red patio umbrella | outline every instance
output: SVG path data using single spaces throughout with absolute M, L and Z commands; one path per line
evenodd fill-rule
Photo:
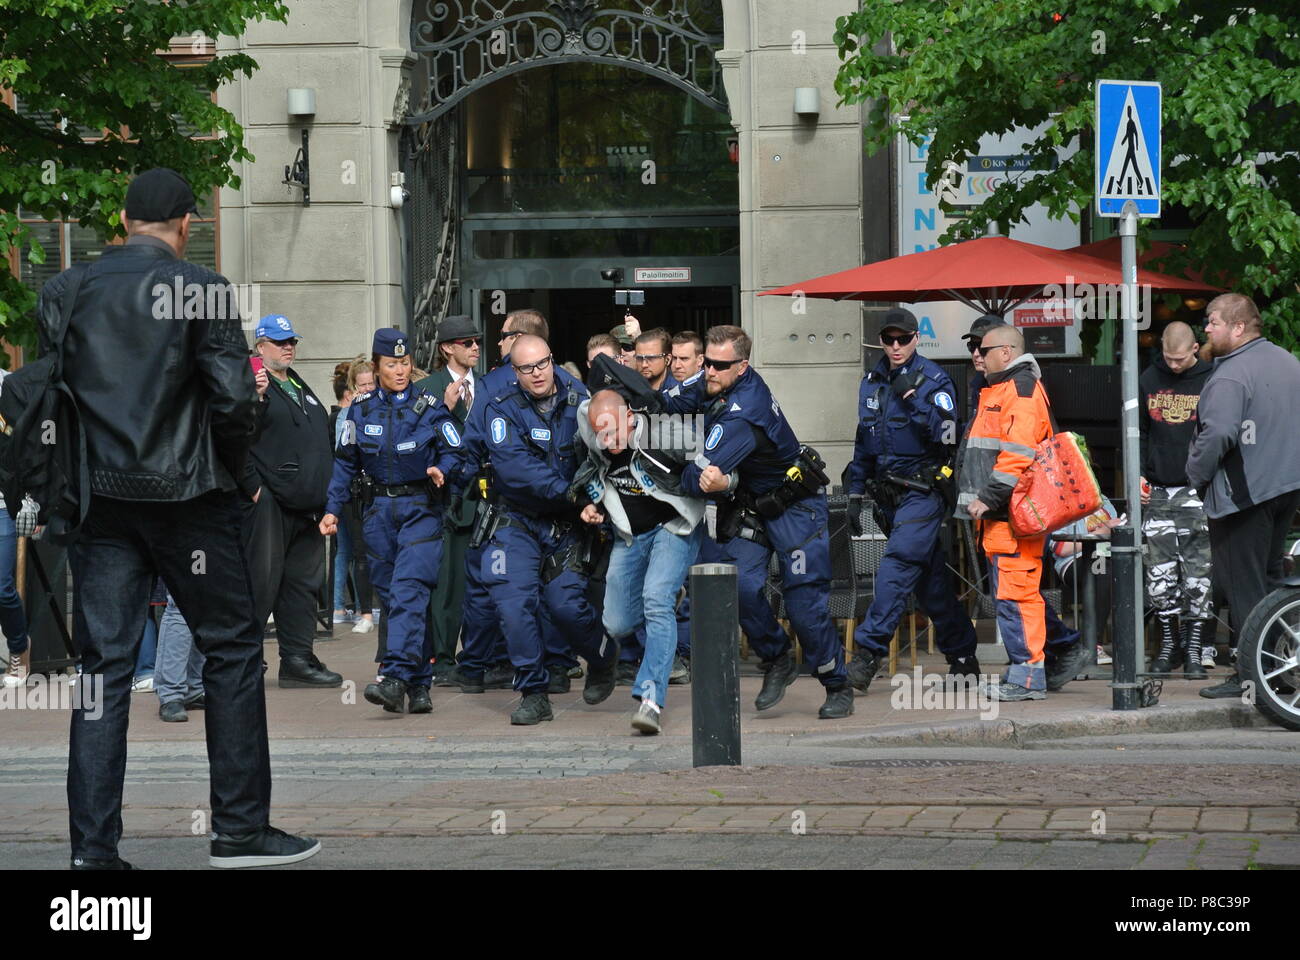
M 980 312 L 1000 316 L 1054 284 L 1119 285 L 1122 281 L 1120 265 L 1077 252 L 1060 250 L 1002 237 L 985 237 L 893 258 L 763 292 L 759 295 L 793 295 L 836 300 L 861 300 L 915 303 L 946 300 L 957 300 Z M 1216 293 L 1220 290 L 1201 282 L 1138 269 L 1137 283 L 1157 291 L 1176 293 Z
M 1117 235 L 1107 239 L 1070 248 L 1066 252 L 1083 254 L 1101 259 L 1117 264 L 1121 262 L 1122 254 L 1121 238 Z M 1147 250 L 1138 252 L 1139 267 L 1153 260 L 1160 259 L 1175 250 L 1181 249 L 1181 245 L 1155 239 Z M 1200 282 L 1206 280 L 1203 272 L 1188 268 L 1185 272 L 1185 277 Z M 1231 278 L 1222 276 L 1223 283 L 1230 286 L 1232 282 Z

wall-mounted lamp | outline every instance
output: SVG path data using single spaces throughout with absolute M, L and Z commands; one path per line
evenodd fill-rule
M 283 183 L 290 187 L 296 186 L 302 189 L 303 206 L 310 205 L 309 154 L 309 130 L 304 126 L 300 136 L 302 144 L 292 164 L 286 165 Z M 287 92 L 287 113 L 291 119 L 310 119 L 316 113 L 315 90 L 311 88 L 290 88 Z
M 816 118 L 820 113 L 820 92 L 818 87 L 801 87 L 795 89 L 794 106 L 794 112 L 799 116 Z

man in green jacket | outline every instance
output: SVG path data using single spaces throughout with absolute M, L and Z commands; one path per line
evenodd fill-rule
M 453 685 L 450 678 L 456 663 L 455 655 L 460 631 L 465 580 L 464 561 L 467 544 L 473 525 L 476 490 L 467 489 L 465 497 L 453 500 L 447 509 L 443 525 L 444 549 L 436 588 L 432 591 L 426 627 L 431 639 L 435 658 L 433 681 L 438 686 Z M 444 400 L 461 425 L 465 422 L 471 406 L 478 401 L 474 370 L 479 360 L 482 338 L 473 319 L 468 316 L 449 316 L 438 327 L 433 372 L 414 386 Z

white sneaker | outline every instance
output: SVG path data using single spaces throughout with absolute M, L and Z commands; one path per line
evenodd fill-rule
M 1216 667 L 1216 659 L 1217 649 L 1212 645 L 1205 645 L 1202 650 L 1201 661 L 1201 667 L 1208 669 Z
M 346 610 L 341 611 L 335 611 L 333 615 L 333 624 L 353 623 L 356 619 L 356 615 Z
M 1096 648 L 1096 663 L 1099 665 L 1108 665 L 1113 663 L 1113 659 L 1110 654 L 1107 653 L 1102 645 L 1098 644 Z
M 357 621 L 353 627 L 352 632 L 358 634 L 365 634 L 374 630 L 375 625 L 373 620 L 362 615 Z
M 134 680 L 132 684 L 132 692 L 149 692 L 154 690 L 154 679 L 152 675 L 151 676 Z
M 661 730 L 661 708 L 649 700 L 643 698 L 631 722 L 632 727 L 644 735 L 657 735 Z
M 3 679 L 4 685 L 8 687 L 16 687 L 24 685 L 28 681 L 29 673 L 27 666 L 29 651 L 17 654 L 10 654 L 8 662 L 8 670 Z

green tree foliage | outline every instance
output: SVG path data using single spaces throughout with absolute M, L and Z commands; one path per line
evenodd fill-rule
M 1157 266 L 1173 273 L 1191 265 L 1255 298 L 1265 309 L 1268 335 L 1294 351 L 1300 348 L 1300 12 L 1300 0 L 1253 4 L 1200 0 L 865 0 L 860 11 L 838 19 L 835 39 L 843 60 L 835 86 L 846 104 L 871 101 L 866 126 L 867 148 L 874 153 L 900 134 L 914 143 L 933 133 L 926 170 L 933 187 L 949 159 L 960 164 L 977 151 L 981 135 L 1049 124 L 1027 152 L 1046 161 L 1056 147 L 1077 139 L 1080 150 L 1056 170 L 1002 185 L 970 216 L 949 229 L 944 242 L 981 235 L 989 222 L 1015 224 L 1028 206 L 1041 201 L 1055 218 L 1069 215 L 1070 203 L 1093 210 L 1094 79 L 1157 80 L 1163 84 L 1163 203 L 1187 207 L 1195 223 L 1185 255 L 1172 256 Z
M 173 168 L 186 177 L 200 198 L 222 185 L 239 186 L 231 164 L 253 158 L 244 147 L 243 132 L 233 115 L 213 103 L 210 93 L 239 74 L 249 76 L 258 66 L 250 56 L 235 52 L 183 70 L 158 55 L 176 38 L 188 39 L 196 53 L 220 35 L 240 36 L 249 20 L 287 21 L 288 9 L 280 0 L 128 0 L 1 0 L 0 5 L 0 82 L 14 90 L 24 115 L 0 103 L 0 254 L 18 253 L 40 264 L 48 254 L 18 219 L 20 214 L 81 222 L 106 238 L 123 233 L 119 219 L 129 175 L 158 165 Z M 12 343 L 34 345 L 34 295 L 7 270 L 0 270 L 0 333 Z M 196 139 L 189 131 L 216 135 L 211 139 Z

